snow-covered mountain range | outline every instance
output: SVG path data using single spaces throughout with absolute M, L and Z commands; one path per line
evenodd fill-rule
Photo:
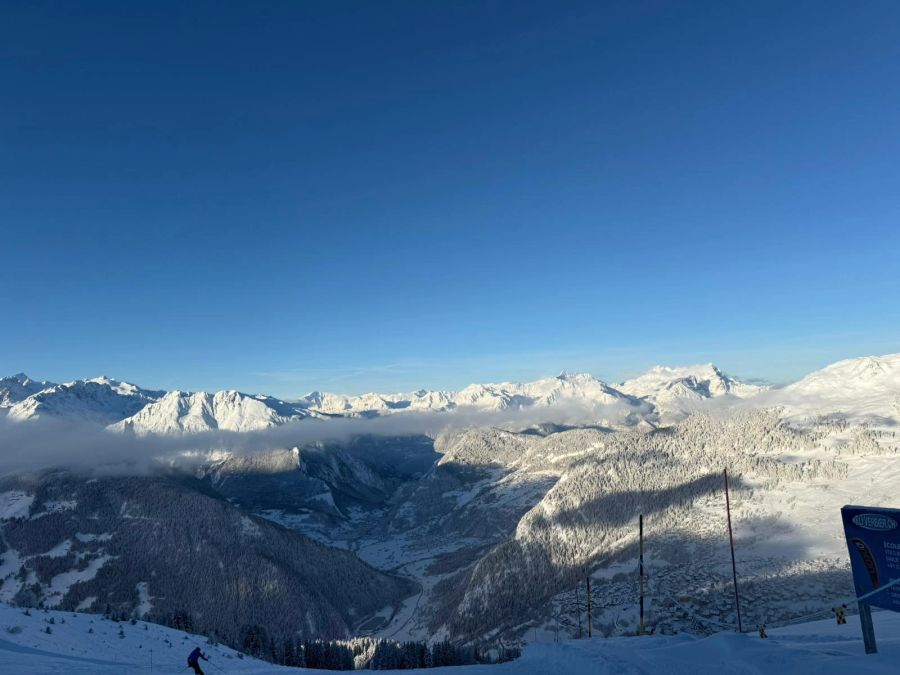
M 22 374 L 0 380 L 0 412 L 5 411 L 10 419 L 21 420 L 44 417 L 76 418 L 111 426 L 114 430 L 150 434 L 192 433 L 212 430 L 247 431 L 263 429 L 312 416 L 322 418 L 334 416 L 369 417 L 410 412 L 498 411 L 579 406 L 585 409 L 619 406 L 642 416 L 678 411 L 683 401 L 699 401 L 717 397 L 749 397 L 765 389 L 733 379 L 711 365 L 676 368 L 657 367 L 637 378 L 613 387 L 589 374 L 562 374 L 528 383 L 473 384 L 459 391 L 421 390 L 409 393 L 387 394 L 371 393 L 354 396 L 315 392 L 294 401 L 230 390 L 215 392 L 154 391 L 104 377 L 59 384 L 34 382 Z
M 685 400 L 700 400 L 723 396 L 733 396 L 741 398 L 751 397 L 767 389 L 767 387 L 745 383 L 724 374 L 713 364 L 674 368 L 659 366 L 653 368 L 639 377 L 621 383 L 618 388 L 626 394 L 651 401 L 659 405 L 672 405 Z
M 636 404 L 634 399 L 591 375 L 562 373 L 558 376 L 523 384 L 508 382 L 489 384 L 473 384 L 459 391 L 440 391 L 420 390 L 412 393 L 394 394 L 381 394 L 371 393 L 358 396 L 347 396 L 314 392 L 299 401 L 312 411 L 333 414 L 381 414 L 403 411 L 450 411 L 461 408 L 474 408 L 484 410 L 501 410 L 534 406 L 548 407 L 568 402 L 588 402 L 595 405 L 607 405 L 619 403 Z
M 269 428 L 309 417 L 371 417 L 410 412 L 499 411 L 580 406 L 586 410 L 616 405 L 636 418 L 671 421 L 697 409 L 697 405 L 712 399 L 769 406 L 782 405 L 807 414 L 842 412 L 888 416 L 900 407 L 900 354 L 846 360 L 826 367 L 789 386 L 776 389 L 740 381 L 711 364 L 682 367 L 656 367 L 635 378 L 613 385 L 588 374 L 562 374 L 528 383 L 473 384 L 459 391 L 421 390 L 409 393 L 348 395 L 314 392 L 291 402 L 264 395 L 227 390 L 213 393 L 145 390 L 133 384 L 102 377 L 59 384 L 32 381 L 24 373 L 0 379 L 0 412 L 17 421 L 43 417 L 76 418 L 110 426 L 115 430 L 149 434 L 191 433 L 214 430 L 249 431 Z
M 11 407 L 23 400 L 55 385 L 51 382 L 43 381 L 39 382 L 31 380 L 25 373 L 19 373 L 15 375 L 0 378 L 0 409 Z
M 161 398 L 166 392 L 146 390 L 132 384 L 115 380 L 104 376 L 62 384 L 40 383 L 50 385 L 15 401 L 16 383 L 28 382 L 33 390 L 38 385 L 21 374 L 12 378 L 5 378 L 0 385 L 0 400 L 8 400 L 13 404 L 6 406 L 9 419 L 20 420 L 49 417 L 78 419 L 104 425 L 108 425 L 135 414 L 149 404 Z M 5 384 L 11 379 L 10 385 Z
M 303 440 L 277 445 L 259 454 L 221 453 L 190 465 L 190 479 L 166 484 L 185 505 L 200 499 L 212 513 L 227 506 L 220 539 L 192 530 L 205 557 L 234 537 L 261 544 L 245 555 L 269 555 L 256 536 L 281 537 L 260 518 L 352 554 L 372 568 L 412 579 L 412 587 L 388 589 L 391 606 L 356 626 L 348 616 L 331 625 L 391 638 L 481 640 L 560 630 L 575 635 L 584 615 L 576 613 L 585 575 L 593 579 L 595 630 L 605 635 L 627 634 L 635 628 L 635 520 L 645 515 L 652 624 L 659 632 L 704 631 L 734 622 L 721 484 L 724 466 L 733 478 L 732 510 L 747 621 L 777 622 L 829 608 L 851 590 L 838 507 L 845 502 L 896 506 L 895 486 L 900 477 L 900 354 L 841 361 L 786 387 L 768 388 L 737 381 L 711 365 L 656 369 L 614 386 L 585 374 L 565 374 L 532 382 L 473 385 L 461 390 L 351 396 L 315 393 L 292 402 L 231 391 L 212 393 L 158 392 L 103 378 L 42 387 L 22 375 L 2 380 L 1 406 L 21 430 L 35 417 L 90 420 L 114 432 L 182 440 L 197 432 L 276 430 L 264 438 L 292 438 L 295 429 L 374 424 L 383 431 L 332 442 Z M 125 491 L 101 475 L 98 482 L 62 479 L 53 473 L 32 483 L 0 485 L 0 540 L 0 588 L 22 603 L 53 600 L 71 608 L 114 589 L 118 610 L 138 611 L 141 587 L 152 596 L 181 597 L 188 592 L 171 578 L 155 579 L 146 565 L 150 545 L 177 556 L 177 543 L 165 537 L 154 543 L 146 539 L 172 499 L 154 477 L 136 476 Z M 429 420 L 462 419 L 465 425 L 435 425 L 435 432 L 403 431 L 407 413 L 425 414 Z M 540 423 L 569 408 L 587 411 L 582 423 Z M 113 504 L 102 529 L 94 532 L 95 503 Z M 343 558 L 339 564 L 367 579 L 381 578 Z M 614 425 L 600 421 L 610 407 L 625 413 Z M 321 581 L 316 570 L 303 570 L 304 584 L 313 587 Z M 88 558 L 97 576 L 77 582 Z M 139 520 L 120 504 L 134 504 L 143 499 Z M 321 616 L 332 616 L 328 599 L 315 602 Z M 197 618 L 218 629 L 210 613 Z

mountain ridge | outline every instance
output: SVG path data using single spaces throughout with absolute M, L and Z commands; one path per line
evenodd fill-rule
M 0 408 L 11 421 L 46 417 L 81 418 L 120 431 L 163 434 L 190 433 L 214 430 L 255 431 L 310 417 L 374 417 L 412 412 L 451 413 L 462 410 L 495 411 L 550 408 L 571 403 L 592 407 L 618 405 L 646 419 L 682 416 L 708 399 L 742 400 L 768 405 L 795 405 L 799 410 L 812 411 L 813 406 L 796 404 L 802 397 L 825 406 L 852 407 L 862 399 L 873 399 L 862 406 L 874 414 L 885 414 L 900 405 L 897 394 L 900 383 L 900 353 L 847 359 L 831 364 L 787 386 L 774 388 L 746 382 L 728 375 L 712 363 L 681 367 L 657 366 L 632 379 L 612 385 L 588 373 L 565 373 L 529 382 L 474 383 L 457 391 L 420 389 L 415 392 L 350 395 L 315 391 L 293 401 L 232 390 L 197 392 L 150 390 L 104 376 L 59 384 L 33 381 L 23 373 L 0 379 Z

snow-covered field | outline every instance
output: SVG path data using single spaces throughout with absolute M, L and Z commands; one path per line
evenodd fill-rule
M 529 645 L 520 660 L 504 664 L 429 669 L 415 672 L 464 675 L 635 675 L 727 673 L 734 674 L 778 673 L 784 675 L 815 673 L 896 673 L 900 650 L 900 615 L 878 611 L 874 616 L 880 653 L 865 656 L 856 617 L 849 617 L 847 625 L 839 626 L 832 620 L 799 625 L 771 631 L 769 639 L 763 640 L 755 634 L 740 635 L 724 632 L 703 638 L 685 634 L 670 636 L 599 638 Z M 78 674 L 175 673 L 186 672 L 185 658 L 198 645 L 212 658 L 209 663 L 200 662 L 207 673 L 231 673 L 249 675 L 296 672 L 296 669 L 274 666 L 223 647 L 210 645 L 206 638 L 147 623 L 113 622 L 96 615 L 34 610 L 26 617 L 24 610 L 0 604 L 0 672 L 40 675 Z M 335 672 L 304 669 L 300 672 L 330 673 Z

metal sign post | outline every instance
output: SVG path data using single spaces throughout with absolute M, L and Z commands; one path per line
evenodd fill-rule
M 866 654 L 876 653 L 877 649 L 871 612 L 873 606 L 900 612 L 900 585 L 895 584 L 881 592 L 877 590 L 900 578 L 900 510 L 875 507 L 852 506 L 848 505 L 841 509 L 844 528 L 847 541 L 856 595 L 861 599 L 858 603 L 860 619 Z
M 877 646 L 874 631 L 874 626 L 871 613 L 871 608 L 866 602 L 859 602 L 858 605 L 860 621 L 864 644 L 865 653 L 870 654 L 877 653 Z

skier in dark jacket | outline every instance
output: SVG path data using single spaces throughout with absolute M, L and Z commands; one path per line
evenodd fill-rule
M 209 661 L 208 657 L 202 653 L 201 649 L 197 647 L 189 654 L 187 662 L 189 667 L 193 668 L 195 674 L 198 675 L 205 675 L 204 674 L 199 665 L 199 659 Z

